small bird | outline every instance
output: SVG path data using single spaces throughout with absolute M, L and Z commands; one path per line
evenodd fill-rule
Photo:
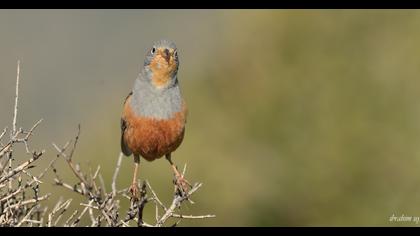
M 187 185 L 191 186 L 188 182 L 179 172 L 176 166 L 171 159 L 171 153 L 175 151 L 181 144 L 184 137 L 187 114 L 187 109 L 186 104 L 181 95 L 177 74 L 179 65 L 178 52 L 175 44 L 168 40 L 159 40 L 153 44 L 153 46 L 146 55 L 143 68 L 134 83 L 134 87 L 125 100 L 121 120 L 121 150 L 125 156 L 134 155 L 134 174 L 130 190 L 133 197 L 138 198 L 139 191 L 137 181 L 137 177 L 140 160 L 140 156 L 148 161 L 152 161 L 165 156 L 169 162 L 174 172 L 178 188 L 185 193 L 188 189 Z

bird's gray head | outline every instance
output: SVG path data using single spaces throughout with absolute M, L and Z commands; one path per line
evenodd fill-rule
M 146 55 L 144 66 L 148 66 L 153 60 L 158 55 L 162 55 L 165 59 L 169 60 L 170 56 L 174 56 L 174 60 L 175 58 L 178 63 L 178 55 L 176 46 L 172 41 L 166 40 L 160 40 L 155 42 Z
M 157 87 L 165 87 L 169 84 L 176 83 L 176 75 L 178 70 L 179 62 L 177 49 L 175 44 L 168 40 L 160 40 L 153 43 L 152 48 L 148 52 L 145 59 L 144 66 L 149 78 L 153 85 Z

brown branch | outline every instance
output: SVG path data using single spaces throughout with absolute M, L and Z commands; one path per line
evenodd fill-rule
M 83 176 L 76 168 L 72 162 L 71 156 L 73 153 L 74 149 L 76 145 L 74 145 L 74 147 L 69 158 L 66 157 L 68 156 L 64 153 L 63 148 L 60 149 L 54 142 L 53 145 L 57 150 L 59 153 L 59 154 L 63 156 L 70 167 L 72 171 L 79 180 L 88 188 L 90 188 L 90 186 L 87 181 Z M 76 144 L 78 137 L 78 136 L 76 136 L 76 140 L 74 143 Z M 79 131 L 78 135 L 80 134 L 80 128 Z
M 78 124 L 78 132 L 75 138 L 75 143 L 74 141 L 73 147 L 70 154 L 69 159 L 71 160 L 73 156 L 74 152 L 76 148 L 77 143 L 79 138 L 81 129 L 81 126 L 82 125 Z
M 44 152 L 43 150 L 42 152 L 38 153 L 34 152 L 33 155 L 33 157 L 27 161 L 23 163 L 19 166 L 14 169 L 5 176 L 4 175 L 1 179 L 0 177 L 0 183 L 2 183 L 4 182 L 18 173 L 22 171 L 26 168 L 32 163 L 38 159 L 40 157 L 41 157 Z
M 155 226 L 162 227 L 165 222 L 168 218 L 172 217 L 176 208 L 185 200 L 202 186 L 202 185 L 200 182 L 199 184 L 195 184 L 191 190 L 185 195 L 184 196 L 176 195 L 172 202 L 171 206 L 168 208 L 164 214 L 159 220 L 156 224 Z
M 72 187 L 70 184 L 64 183 L 60 180 L 56 178 L 53 180 L 55 180 L 55 184 L 59 186 L 62 186 L 70 190 L 82 195 L 85 195 L 82 190 L 81 190 L 77 188 L 76 189 L 76 185 Z
M 14 208 L 21 206 L 30 204 L 39 202 L 40 201 L 46 200 L 51 194 L 52 193 L 49 193 L 45 195 L 36 199 L 32 199 L 24 201 L 14 204 L 8 206 L 7 208 L 11 209 Z M 8 199 L 7 202 L 9 201 Z

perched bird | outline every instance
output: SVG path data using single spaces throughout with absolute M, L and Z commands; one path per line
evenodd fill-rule
M 148 161 L 152 161 L 165 156 L 169 162 L 175 174 L 177 186 L 184 192 L 188 189 L 189 184 L 178 171 L 176 166 L 171 159 L 171 153 L 175 151 L 183 141 L 187 114 L 187 108 L 185 102 L 182 97 L 177 76 L 179 63 L 178 54 L 176 46 L 173 42 L 166 40 L 161 40 L 154 43 L 153 47 L 149 51 L 146 56 L 143 67 L 134 83 L 133 89 L 125 99 L 121 121 L 121 149 L 125 156 L 134 155 L 134 174 L 130 190 L 133 196 L 138 197 L 139 189 L 138 191 L 137 177 L 140 160 L 140 156 Z

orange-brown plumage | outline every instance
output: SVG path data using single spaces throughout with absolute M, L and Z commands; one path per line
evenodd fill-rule
M 140 155 L 149 161 L 152 161 L 176 150 L 182 142 L 184 135 L 184 130 L 186 119 L 187 109 L 184 103 L 181 111 L 174 114 L 172 119 L 159 119 L 137 116 L 133 111 L 130 105 L 131 96 L 129 96 L 126 101 L 124 106 L 123 115 L 127 127 L 123 137 L 128 148 L 136 155 Z

